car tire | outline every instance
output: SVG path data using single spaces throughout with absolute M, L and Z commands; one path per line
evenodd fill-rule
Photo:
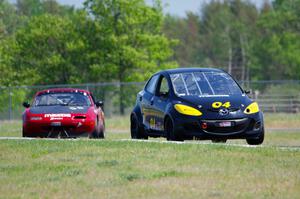
M 99 134 L 97 131 L 97 129 L 94 129 L 94 131 L 92 133 L 89 137 L 91 139 L 98 139 L 99 137 L 98 133 Z
M 100 131 L 100 129 L 98 127 L 99 124 L 97 123 L 99 123 L 96 119 L 95 125 L 96 123 L 94 130 L 91 135 L 90 138 L 95 139 L 105 138 L 104 137 L 104 135 L 102 131 Z
M 28 136 L 24 129 L 22 129 L 22 137 L 28 137 Z
M 140 124 L 140 123 L 136 115 L 137 114 L 132 114 L 130 118 L 130 122 L 131 136 L 132 139 L 148 139 L 148 137 L 143 126 L 143 124 Z
M 105 137 L 105 125 L 103 122 L 103 128 L 101 129 L 98 137 L 101 139 L 104 139 Z
M 252 139 L 246 139 L 247 143 L 250 145 L 258 145 L 262 144 L 264 140 L 264 137 L 265 131 L 263 126 L 261 133 L 258 138 Z
M 104 133 L 105 132 L 101 131 L 98 136 L 99 139 L 104 139 L 105 137 Z
M 166 132 L 166 136 L 168 141 L 184 141 L 181 135 L 174 129 L 174 125 L 172 120 L 168 117 L 167 116 L 165 123 L 165 127 L 164 127 Z

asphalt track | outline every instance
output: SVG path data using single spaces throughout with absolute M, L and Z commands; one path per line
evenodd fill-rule
M 173 141 L 153 140 L 144 140 L 124 139 L 116 139 L 114 140 L 110 140 L 108 141 L 117 142 L 134 142 L 153 143 L 168 144 L 189 145 L 215 145 L 220 146 L 237 147 L 250 148 L 255 149 L 270 148 L 280 150 L 296 151 L 300 151 L 300 146 L 286 146 L 266 145 L 252 145 L 242 144 L 222 143 L 213 143 L 205 141 L 191 141 L 179 142 Z M 13 137 L 0 137 L 0 141 L 3 140 L 33 140 L 40 141 L 38 140 L 57 141 L 106 141 L 104 140 L 88 139 L 84 138 L 70 139 L 66 139 L 46 138 L 33 138 Z

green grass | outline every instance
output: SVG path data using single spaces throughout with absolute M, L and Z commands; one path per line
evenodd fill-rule
M 267 130 L 266 134 L 266 138 L 264 143 L 265 145 L 286 146 L 300 146 L 300 131 L 294 131 L 290 132 L 283 129 L 296 128 L 300 128 L 300 114 L 265 114 L 265 123 L 266 129 L 279 128 L 284 130 L 279 131 L 275 131 L 275 132 Z M 129 129 L 129 120 L 128 116 L 117 116 L 110 118 L 106 118 L 106 128 L 107 138 L 111 139 L 130 138 Z M 21 128 L 22 126 L 21 121 L 2 121 L 0 124 L 0 137 L 21 137 Z M 228 141 L 231 143 L 245 143 L 245 140 L 240 141 L 233 140 L 235 141 Z
M 267 148 L 246 148 L 222 145 L 200 145 L 194 144 L 180 145 L 172 143 L 150 143 L 108 140 L 104 141 L 96 140 L 44 140 L 0 140 L 0 198 L 7 198 L 209 198 L 298 198 L 300 194 L 300 150 L 284 150 L 271 147 Z
M 121 117 L 106 120 L 107 130 L 107 138 L 103 140 L 78 139 L 74 140 L 47 140 L 43 139 L 31 140 L 0 140 L 0 198 L 151 198 L 299 198 L 300 192 L 300 132 L 266 132 L 266 138 L 263 147 L 253 148 L 246 148 L 238 146 L 197 144 L 198 140 L 187 144 L 135 142 L 120 140 L 130 138 L 128 127 L 129 122 Z M 9 122 L 0 122 L 0 136 L 21 136 L 21 121 Z M 268 115 L 266 119 L 266 124 L 271 125 L 281 121 L 291 122 L 291 126 L 299 121 L 296 114 L 294 118 L 289 115 Z M 233 140 L 228 143 L 245 144 L 245 141 Z M 299 146 L 296 148 L 284 149 L 277 146 Z M 161 137 L 155 140 L 166 140 Z M 210 141 L 199 141 L 204 144 Z
M 274 114 L 268 113 L 269 114 L 264 114 L 265 126 L 267 128 L 300 128 L 300 114 L 288 114 L 278 113 Z

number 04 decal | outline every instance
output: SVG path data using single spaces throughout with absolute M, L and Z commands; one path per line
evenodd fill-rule
M 222 107 L 226 108 L 230 108 L 231 106 L 230 102 L 224 102 L 226 103 L 218 102 L 214 102 L 212 105 L 212 107 L 216 109 Z

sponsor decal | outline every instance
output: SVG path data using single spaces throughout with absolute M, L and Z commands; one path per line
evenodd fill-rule
M 57 118 L 54 117 L 50 118 L 50 120 L 63 120 L 63 118 Z
M 80 110 L 83 110 L 85 108 L 83 107 L 77 106 L 79 107 L 69 107 L 70 110 L 78 110 L 76 109 Z
M 71 114 L 44 114 L 44 117 L 47 118 L 65 118 L 63 117 L 70 118 L 71 116 Z

